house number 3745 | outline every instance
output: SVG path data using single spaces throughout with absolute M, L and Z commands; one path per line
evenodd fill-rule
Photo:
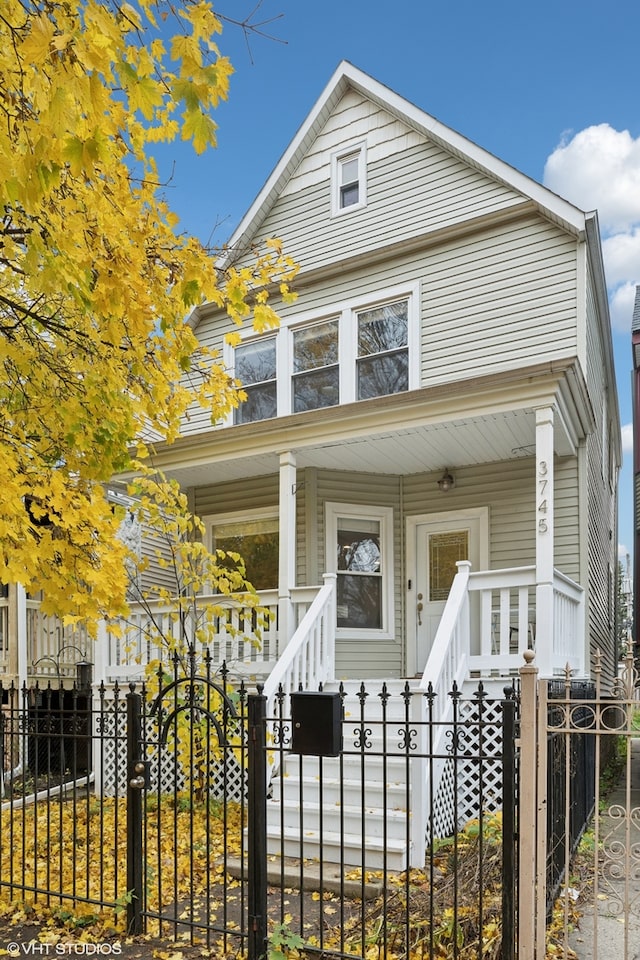
M 546 461 L 542 460 L 538 462 L 538 475 L 537 479 L 538 487 L 537 512 L 538 533 L 546 533 L 548 529 L 547 515 L 548 509 L 547 497 L 548 475 L 548 466 Z

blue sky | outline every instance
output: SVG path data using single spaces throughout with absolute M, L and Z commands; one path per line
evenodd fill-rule
M 264 29 L 277 39 L 250 38 L 250 50 L 239 28 L 226 24 L 218 45 L 234 64 L 230 99 L 217 110 L 218 149 L 196 159 L 186 145 L 174 144 L 157 155 L 164 177 L 172 177 L 165 194 L 185 230 L 217 245 L 225 241 L 250 205 L 340 61 L 345 58 L 450 127 L 586 210 L 598 208 L 603 236 L 625 453 L 620 492 L 619 540 L 622 556 L 631 552 L 633 540 L 631 453 L 630 444 L 630 327 L 634 284 L 640 282 L 640 2 L 633 0 L 537 0 L 434 3 L 430 0 L 322 0 L 263 0 L 253 20 L 277 18 Z M 214 5 L 223 15 L 240 20 L 250 13 L 256 0 L 220 0 Z

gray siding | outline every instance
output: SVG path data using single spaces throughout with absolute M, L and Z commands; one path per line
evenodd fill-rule
M 241 484 L 233 482 L 197 487 L 194 492 L 194 512 L 201 517 L 207 517 L 249 509 L 260 509 L 271 507 L 278 509 L 279 480 L 277 475 L 270 475 L 254 478 L 244 479 Z
M 534 459 L 525 458 L 503 463 L 491 463 L 455 471 L 457 485 L 445 497 L 437 487 L 438 474 L 419 474 L 406 477 L 313 469 L 301 472 L 297 496 L 297 585 L 316 585 L 327 568 L 325 552 L 326 539 L 325 508 L 327 501 L 393 507 L 395 620 L 395 638 L 391 640 L 339 639 L 337 646 L 337 674 L 340 678 L 399 676 L 404 671 L 405 641 L 406 517 L 472 507 L 489 507 L 489 567 L 493 570 L 535 564 L 534 507 Z M 567 575 L 578 578 L 577 468 L 574 459 L 556 463 L 556 565 Z M 195 502 L 201 515 L 277 505 L 278 477 L 273 475 L 235 484 L 213 485 L 195 490 Z
M 278 236 L 303 268 L 325 266 L 342 258 L 347 249 L 351 255 L 367 253 L 383 244 L 401 241 L 483 214 L 507 208 L 523 200 L 519 194 L 465 164 L 358 94 L 350 92 L 341 101 L 260 228 L 260 237 Z M 367 145 L 367 207 L 331 217 L 331 154 L 345 145 L 364 140 Z
M 420 320 L 420 355 L 421 385 L 428 386 L 502 371 L 537 362 L 576 355 L 576 260 L 575 243 L 551 224 L 533 215 L 522 220 L 471 233 L 442 245 L 390 259 L 376 266 L 337 272 L 333 279 L 302 287 L 295 305 L 277 305 L 283 323 L 291 323 L 312 313 L 330 313 L 355 298 L 371 296 L 372 301 L 390 287 L 419 282 L 421 287 Z M 232 324 L 218 316 L 202 320 L 196 332 L 203 343 L 222 352 L 224 335 L 232 329 Z M 182 432 L 191 434 L 211 428 L 210 419 L 202 412 L 193 411 Z
M 617 673 L 614 633 L 614 607 L 617 555 L 617 531 L 614 493 L 612 489 L 609 462 L 609 446 L 613 424 L 609 406 L 612 400 L 607 391 L 602 363 L 604 351 L 598 319 L 598 309 L 593 294 L 593 282 L 589 271 L 587 286 L 586 317 L 586 368 L 587 384 L 596 420 L 595 430 L 587 439 L 587 514 L 588 586 L 587 605 L 589 649 L 592 659 L 598 649 L 603 655 L 603 680 L 610 683 Z
M 326 570 L 325 546 L 326 542 L 325 509 L 326 502 L 339 502 L 389 507 L 393 507 L 395 626 L 395 638 L 391 640 L 338 639 L 336 646 L 336 674 L 337 678 L 358 677 L 396 677 L 402 675 L 403 663 L 403 643 L 402 566 L 401 562 L 403 529 L 400 492 L 401 480 L 397 477 L 344 472 L 318 471 L 316 516 L 320 570 Z

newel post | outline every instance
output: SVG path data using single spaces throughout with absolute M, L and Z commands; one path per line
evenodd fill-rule
M 520 726 L 519 801 L 518 836 L 519 840 L 518 909 L 518 960 L 543 960 L 545 953 L 546 869 L 546 724 L 542 723 L 543 711 L 538 700 L 539 684 L 537 667 L 533 665 L 534 652 L 528 649 L 524 653 L 525 665 L 520 671 L 521 709 Z

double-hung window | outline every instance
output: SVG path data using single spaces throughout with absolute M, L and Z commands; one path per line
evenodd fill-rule
M 409 388 L 408 367 L 408 301 L 404 299 L 357 313 L 357 399 L 365 399 L 405 391 Z
M 337 579 L 337 629 L 344 635 L 358 635 L 365 630 L 367 636 L 392 636 L 393 614 L 392 509 L 354 504 L 326 503 L 327 552 L 328 564 L 335 571 Z
M 366 151 L 364 143 L 360 143 L 333 155 L 331 172 L 332 186 L 332 214 L 335 215 L 360 208 L 366 205 Z
M 337 318 L 293 331 L 292 409 L 293 413 L 339 404 L 339 324 Z
M 235 376 L 240 382 L 248 398 L 235 410 L 235 423 L 243 423 L 266 419 L 277 416 L 277 394 L 276 335 L 250 341 L 237 347 L 235 351 Z
M 362 295 L 302 316 L 297 315 L 274 332 L 251 338 L 237 346 L 228 361 L 248 397 L 236 411 L 234 423 L 240 424 L 278 416 L 285 416 L 395 394 L 414 389 L 419 385 L 418 283 L 389 288 L 378 295 Z

